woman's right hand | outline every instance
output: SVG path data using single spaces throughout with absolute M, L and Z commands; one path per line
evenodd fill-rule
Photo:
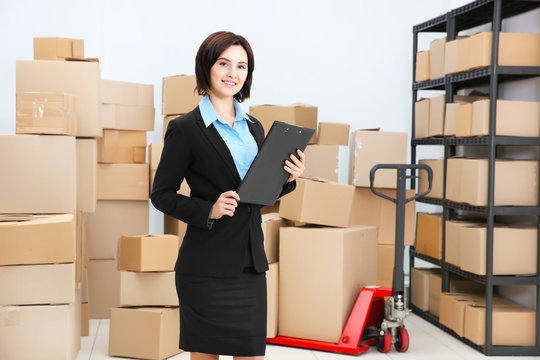
M 213 219 L 220 219 L 224 215 L 233 216 L 236 208 L 237 207 L 237 203 L 240 199 L 237 193 L 233 190 L 222 193 L 213 206 L 210 218 Z

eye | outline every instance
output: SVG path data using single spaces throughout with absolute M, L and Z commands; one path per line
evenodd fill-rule
M 228 63 L 226 62 L 219 62 L 219 65 L 222 66 L 228 66 Z
M 239 65 L 238 68 L 242 70 L 245 70 L 246 68 L 246 66 L 244 65 Z

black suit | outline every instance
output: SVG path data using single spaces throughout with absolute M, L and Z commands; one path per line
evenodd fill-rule
M 209 216 L 213 205 L 223 192 L 237 189 L 241 180 L 230 152 L 214 125 L 205 126 L 198 107 L 189 113 L 170 121 L 165 136 L 163 152 L 155 176 L 151 199 L 154 206 L 159 210 L 188 224 L 175 268 L 178 273 L 225 277 L 242 273 L 245 262 L 246 251 L 250 243 L 252 255 L 252 262 L 257 272 L 265 272 L 268 268 L 263 242 L 260 206 L 239 203 L 232 217 L 225 215 L 221 218 L 209 223 Z M 253 122 L 247 121 L 250 130 L 259 148 L 264 140 L 264 130 L 260 122 L 254 118 L 250 117 Z M 191 191 L 190 198 L 176 193 L 185 177 Z M 281 196 L 295 189 L 294 181 L 284 185 Z

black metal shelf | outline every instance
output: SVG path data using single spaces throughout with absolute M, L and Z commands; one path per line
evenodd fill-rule
M 411 246 L 409 249 L 409 253 L 410 255 L 435 265 L 440 266 L 442 265 L 442 260 L 431 257 L 427 255 L 416 252 L 414 247 Z
M 417 25 L 413 26 L 413 32 L 446 32 L 446 28 L 447 14 L 442 15 L 437 17 L 429 20 Z
M 436 138 L 423 138 L 413 139 L 411 143 L 413 144 L 411 145 L 444 145 L 444 138 L 442 137 L 438 137 Z
M 530 215 L 540 215 L 540 207 L 536 206 L 494 206 L 493 211 L 493 215 L 509 215 L 513 216 Z M 443 205 L 451 209 L 456 210 L 461 210 L 479 214 L 487 214 L 487 206 L 475 206 L 464 203 L 460 203 L 449 200 L 442 201 Z M 416 200 L 420 202 L 420 199 Z
M 413 90 L 444 90 L 446 82 L 445 77 L 441 77 L 436 79 L 413 83 Z
M 423 198 L 419 198 L 415 201 L 419 202 L 433 205 L 437 205 L 442 206 L 443 204 L 443 203 L 442 199 L 437 198 L 425 197 L 421 197 Z
M 531 146 L 540 145 L 540 137 L 528 137 L 506 136 L 495 136 L 494 139 L 495 145 L 508 145 L 519 146 Z M 480 136 L 478 137 L 445 137 L 445 144 L 453 146 L 458 145 L 489 145 L 489 136 Z

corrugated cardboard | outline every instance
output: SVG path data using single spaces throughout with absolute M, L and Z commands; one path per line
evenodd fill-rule
M 103 137 L 98 139 L 98 162 L 103 163 L 146 163 L 146 147 L 147 143 L 145 131 L 121 130 L 105 129 L 103 132 Z
M 393 280 L 393 271 L 395 263 L 395 245 L 385 245 L 377 244 L 377 280 L 376 285 L 388 288 L 392 288 Z
M 416 102 L 415 103 L 415 138 L 419 139 L 420 138 L 425 138 L 429 136 L 429 129 L 430 99 L 423 98 Z
M 95 260 L 91 259 L 88 267 L 89 311 L 90 319 L 109 318 L 111 307 L 118 307 L 120 304 L 120 271 L 117 270 L 117 264 L 116 260 Z
M 530 34 L 501 32 L 499 35 L 499 66 L 540 66 L 540 34 Z M 491 52 L 492 32 L 481 32 L 472 36 L 468 39 L 470 51 L 468 55 L 468 69 L 474 69 L 489 66 L 491 63 Z
M 76 151 L 75 138 L 70 136 L 42 135 L 0 135 L 0 166 L 2 170 L 2 186 L 0 186 L 0 213 L 76 213 Z
M 197 107 L 202 98 L 195 90 L 196 84 L 196 79 L 195 75 L 178 75 L 174 76 L 164 77 L 162 81 L 162 115 L 168 115 L 185 114 Z
M 84 40 L 80 39 L 65 38 L 59 37 L 34 37 L 33 41 L 34 49 L 34 60 L 63 60 L 66 58 L 84 58 Z
M 65 61 L 35 61 L 17 60 L 16 71 L 16 92 L 49 92 L 74 94 L 77 98 L 77 119 L 76 136 L 81 137 L 100 137 L 102 133 L 100 103 L 100 73 L 99 64 L 95 62 Z
M 62 214 L 64 215 L 21 216 L 18 221 L 15 217 L 11 221 L 7 221 L 6 217 L 0 217 L 0 258 L 0 265 L 46 264 L 53 263 L 73 262 L 76 258 L 75 219 L 73 214 Z
M 278 324 L 278 314 L 279 292 L 279 266 L 277 262 L 269 264 L 269 269 L 266 273 L 267 283 L 267 338 L 273 338 L 277 336 Z
M 96 139 L 78 138 L 76 141 L 76 148 L 77 188 L 77 211 L 81 211 L 87 213 L 95 212 L 97 201 L 97 143 Z
M 387 132 L 358 130 L 353 133 L 352 154 L 351 153 L 353 166 L 350 170 L 351 184 L 358 186 L 370 186 L 369 174 L 373 166 L 377 164 L 403 164 L 407 163 L 407 133 L 399 132 Z M 374 182 L 374 186 L 380 188 L 397 188 L 396 180 L 397 176 L 396 170 L 386 169 L 382 169 L 377 171 Z
M 372 284 L 376 283 L 377 254 L 376 227 L 360 226 L 343 229 L 312 227 L 285 227 L 280 230 L 279 297 L 279 316 L 278 335 L 296 337 L 337 343 L 339 339 L 358 293 L 363 284 Z
M 423 159 L 418 161 L 419 164 L 424 164 L 429 166 L 432 170 L 433 175 L 431 192 L 424 196 L 433 198 L 442 199 L 443 195 L 444 175 L 444 159 Z M 429 184 L 427 171 L 423 170 L 418 170 L 417 175 L 419 176 L 418 181 L 418 193 L 422 193 L 428 190 Z
M 85 264 L 85 258 L 87 255 L 87 238 L 86 223 L 84 213 L 78 211 L 75 216 L 76 220 L 76 249 L 75 272 L 75 280 L 77 284 L 81 283 L 83 280 L 83 271 L 87 264 Z
M 461 260 L 460 240 L 462 236 L 461 232 L 463 227 L 465 227 L 475 224 L 470 222 L 452 220 L 445 222 L 445 261 L 456 266 L 461 267 Z
M 471 132 L 472 121 L 473 111 L 473 105 L 469 103 L 446 103 L 446 110 L 445 121 L 444 136 L 470 136 Z
M 507 136 L 515 136 L 536 137 L 540 136 L 540 102 L 513 101 L 505 100 L 497 100 L 496 121 L 496 135 Z M 473 102 L 471 133 L 472 136 L 481 136 L 489 134 L 489 126 L 490 100 L 482 100 Z
M 440 273 L 429 273 L 429 311 L 436 316 L 439 317 L 440 313 L 440 299 L 442 287 L 442 279 Z M 449 290 L 452 293 L 461 293 L 473 294 L 476 296 L 481 297 L 481 293 L 485 291 L 484 285 L 476 282 L 459 278 L 454 278 L 450 277 Z
M 343 145 L 348 146 L 350 124 L 344 123 L 320 122 L 318 128 L 317 140 L 317 144 L 322 145 Z
M 279 236 L 280 228 L 286 226 L 286 221 L 279 217 L 278 213 L 270 213 L 262 215 L 262 227 L 264 238 L 264 245 L 268 263 L 271 264 L 279 261 Z
M 430 80 L 430 51 L 421 51 L 416 53 L 416 63 L 415 80 L 416 82 Z
M 70 94 L 58 93 L 18 92 L 16 96 L 16 134 L 41 134 L 64 135 L 76 135 L 77 117 L 77 97 Z
M 74 302 L 75 298 L 75 268 L 74 263 L 68 263 L 64 264 L 23 265 L 11 266 L 0 266 L 0 305 L 26 305 L 49 304 L 68 304 Z
M 318 179 L 322 179 L 330 181 L 338 182 L 339 178 L 339 167 L 340 163 L 339 158 L 339 146 L 335 145 L 308 145 L 305 150 L 305 169 L 302 175 L 303 178 Z
M 110 80 L 101 79 L 101 102 L 109 104 L 124 105 L 141 106 L 154 107 L 154 84 L 143 84 Z
M 103 128 L 110 129 L 129 130 L 150 131 L 154 130 L 154 124 L 155 108 L 150 106 L 137 106 L 111 104 L 102 103 L 100 109 L 102 120 Z
M 442 214 L 437 214 L 417 213 L 416 238 L 416 251 L 419 253 L 424 254 L 436 259 L 442 259 L 442 225 L 443 223 Z
M 441 95 L 436 97 L 430 98 L 429 113 L 429 117 L 428 136 L 442 136 L 444 132 L 444 127 L 445 105 L 445 95 Z
M 445 74 L 452 74 L 468 70 L 469 66 L 469 42 L 465 40 L 469 37 L 463 36 L 459 36 L 454 40 L 446 42 L 445 51 Z
M 423 311 L 429 311 L 429 275 L 432 273 L 440 273 L 440 269 L 426 268 L 412 268 L 410 276 L 411 276 L 411 297 L 410 302 Z
M 156 271 L 174 271 L 175 262 L 176 262 L 179 239 L 177 235 L 142 235 L 138 236 L 122 236 L 119 240 L 119 245 L 118 264 L 120 270 L 137 271 L 141 272 Z
M 435 79 L 439 78 L 444 77 L 445 73 L 445 69 L 444 64 L 445 57 L 446 37 L 442 38 L 431 41 L 430 46 L 429 56 L 430 76 L 431 79 Z
M 149 167 L 147 163 L 141 164 L 100 164 L 98 166 L 98 179 L 97 196 L 98 200 L 147 200 L 149 197 Z
M 117 251 L 118 241 L 119 237 L 149 233 L 149 201 L 115 201 L 101 200 L 97 202 L 96 212 L 87 215 L 88 240 L 89 254 L 90 259 L 115 259 Z
M 89 305 L 86 301 L 86 303 L 81 303 L 81 336 L 89 336 Z
M 120 288 L 119 286 L 120 295 L 119 302 L 121 306 L 141 306 L 145 305 L 154 306 L 178 306 L 178 297 L 176 292 L 175 279 L 175 271 L 163 272 L 144 272 L 120 271 Z
M 161 360 L 183 352 L 178 348 L 179 330 L 179 312 L 178 308 L 148 308 L 115 308 L 111 309 L 111 313 L 109 343 L 109 356 L 116 356 L 145 359 Z
M 281 198 L 279 212 L 279 216 L 290 220 L 313 224 L 343 227 L 348 227 L 350 223 L 351 209 L 353 201 L 354 187 L 350 185 L 310 180 L 300 178 L 296 180 L 296 190 Z
M 396 207 L 394 203 L 384 199 L 372 193 L 370 188 L 362 187 L 356 187 L 355 189 L 351 213 L 351 218 L 350 223 L 357 225 L 369 225 L 378 227 L 378 244 L 395 244 Z M 404 245 L 414 245 L 415 223 L 415 200 L 406 204 L 405 211 L 405 222 Z M 396 197 L 396 190 L 392 189 L 376 189 L 377 191 L 394 198 Z M 406 194 L 407 198 L 414 196 L 414 190 L 406 190 Z

